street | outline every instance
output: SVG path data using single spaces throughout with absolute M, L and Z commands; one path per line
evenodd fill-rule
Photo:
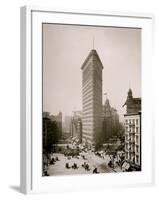
M 62 154 L 58 153 L 54 153 L 53 156 L 54 157 L 58 157 L 59 161 L 56 161 L 53 165 L 49 165 L 48 168 L 47 172 L 49 176 L 58 175 L 64 175 L 83 174 L 92 174 L 94 169 L 97 168 L 97 171 L 100 173 L 106 173 L 115 172 L 115 170 L 114 170 L 109 167 L 108 168 L 108 163 L 110 160 L 109 156 L 107 155 L 102 158 L 89 151 L 90 152 L 84 153 L 81 154 L 85 156 L 85 159 L 82 158 L 82 156 L 78 156 L 78 158 L 74 157 L 73 158 L 71 157 L 70 159 Z M 87 170 L 83 167 L 81 166 L 85 163 L 84 162 L 88 164 L 90 170 Z M 77 169 L 73 169 L 72 167 L 74 164 L 75 162 L 77 165 Z M 70 167 L 71 168 L 66 168 L 66 163 L 68 163 Z

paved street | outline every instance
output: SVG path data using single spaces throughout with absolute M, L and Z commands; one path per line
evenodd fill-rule
M 102 173 L 106 173 L 113 172 L 115 171 L 108 167 L 108 163 L 110 159 L 109 156 L 105 156 L 104 158 L 100 158 L 100 157 L 91 152 L 87 152 L 89 153 L 83 153 L 83 155 L 85 155 L 86 160 L 85 160 L 80 156 L 79 155 L 79 159 L 75 158 L 68 159 L 67 157 L 62 154 L 54 154 L 54 157 L 58 156 L 58 157 L 60 161 L 56 161 L 54 165 L 49 165 L 48 170 L 47 170 L 49 175 L 51 176 L 54 175 L 64 175 L 83 174 L 92 174 L 95 167 L 97 168 L 98 172 Z M 88 172 L 83 166 L 82 168 L 82 164 L 84 164 L 84 162 L 88 163 L 90 168 L 90 169 Z M 76 162 L 78 169 L 72 169 L 72 167 L 71 166 Z M 67 162 L 71 168 L 67 169 L 65 166 Z

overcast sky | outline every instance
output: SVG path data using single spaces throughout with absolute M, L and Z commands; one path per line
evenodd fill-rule
M 94 46 L 104 66 L 103 73 L 103 94 L 106 93 L 111 105 L 117 109 L 121 120 L 126 108 L 122 108 L 122 106 L 126 100 L 129 87 L 131 87 L 133 92 L 133 97 L 141 97 L 141 30 L 137 29 L 108 27 L 100 27 L 80 26 L 64 25 L 44 24 L 43 27 L 43 111 L 47 111 L 55 115 L 60 111 L 65 115 L 71 115 L 73 110 L 82 110 L 82 75 L 81 66 L 91 50 L 93 49 L 93 37 L 94 39 Z M 105 101 L 105 96 L 103 95 L 103 104 Z

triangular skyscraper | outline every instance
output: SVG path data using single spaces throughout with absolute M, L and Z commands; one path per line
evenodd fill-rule
M 102 74 L 103 66 L 101 61 L 98 55 L 96 50 L 92 49 L 83 64 L 81 68 L 82 70 L 82 89 L 83 105 L 82 126 L 82 142 L 85 143 L 92 145 L 92 144 L 96 145 L 100 144 L 101 135 L 102 131 Z

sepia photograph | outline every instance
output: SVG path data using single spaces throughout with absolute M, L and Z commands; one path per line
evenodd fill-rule
M 42 26 L 42 153 L 42 176 L 54 176 L 75 175 L 107 173 L 138 172 L 142 171 L 142 139 L 141 122 L 142 116 L 141 101 L 142 97 L 141 84 L 141 32 L 142 28 L 135 28 L 100 26 L 65 24 L 43 23 Z

